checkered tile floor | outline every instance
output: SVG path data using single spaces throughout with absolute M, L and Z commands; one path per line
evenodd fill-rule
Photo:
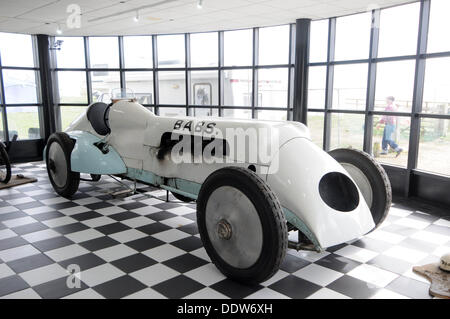
M 14 173 L 36 176 L 39 182 L 0 191 L 0 297 L 5 298 L 429 298 L 427 281 L 411 272 L 411 267 L 437 261 L 442 254 L 450 251 L 450 217 L 440 218 L 394 204 L 389 216 L 380 229 L 360 239 L 329 249 L 324 253 L 288 251 L 280 270 L 273 278 L 256 287 L 243 286 L 226 279 L 211 263 L 200 241 L 195 221 L 195 206 L 178 202 L 173 198 L 167 202 L 141 195 L 113 200 L 107 191 L 119 185 L 107 176 L 97 183 L 81 182 L 79 191 L 71 201 L 58 196 L 53 192 L 43 163 L 15 165 Z M 79 287 L 70 288 L 67 268 L 77 264 L 81 270 Z M 155 196 L 165 199 L 165 192 L 148 187 L 144 190 Z

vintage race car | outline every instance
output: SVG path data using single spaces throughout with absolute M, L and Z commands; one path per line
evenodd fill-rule
M 386 218 L 391 202 L 391 188 L 385 172 L 368 154 L 352 149 L 339 149 L 327 153 L 312 143 L 307 127 L 297 122 L 246 120 L 220 118 L 168 117 L 158 116 L 132 99 L 117 99 L 110 103 L 95 103 L 64 132 L 55 133 L 49 138 L 44 152 L 49 178 L 56 192 L 65 197 L 71 197 L 78 189 L 81 173 L 90 174 L 95 182 L 102 175 L 110 175 L 168 190 L 179 200 L 187 202 L 196 201 L 198 229 L 204 246 L 212 262 L 228 277 L 241 282 L 253 284 L 267 280 L 277 271 L 288 248 L 321 251 L 325 248 L 353 240 L 375 229 Z M 264 156 L 250 154 L 264 143 L 272 150 Z M 233 139 L 248 141 L 255 137 L 259 142 L 251 141 L 242 148 Z M 298 231 L 298 237 L 294 236 L 288 237 L 290 231 Z

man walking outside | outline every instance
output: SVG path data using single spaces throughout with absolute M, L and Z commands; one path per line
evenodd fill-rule
M 377 128 L 381 124 L 385 124 L 383 133 L 382 146 L 382 151 L 379 155 L 387 155 L 389 146 L 397 153 L 396 156 L 397 158 L 403 150 L 403 149 L 398 146 L 392 138 L 393 133 L 395 132 L 396 126 L 395 116 L 383 115 L 379 122 L 378 121 Z M 385 99 L 387 104 L 385 110 L 387 112 L 396 112 L 396 107 L 394 103 L 395 99 L 393 96 L 390 96 Z

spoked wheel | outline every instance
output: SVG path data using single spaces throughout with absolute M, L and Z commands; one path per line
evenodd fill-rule
M 190 203 L 188 202 L 192 202 L 195 200 L 191 198 L 190 198 L 174 192 L 171 192 L 172 195 L 177 199 L 183 202 Z
M 336 149 L 329 152 L 332 157 L 341 164 L 353 179 L 357 185 L 371 211 L 375 226 L 374 230 L 384 221 L 389 211 L 392 200 L 392 193 L 390 181 L 383 167 L 374 160 L 371 156 L 364 152 L 353 149 Z
M 5 147 L 3 143 L 0 142 L 0 182 L 6 184 L 10 181 L 11 177 L 11 167 L 8 154 Z
M 203 184 L 197 200 L 197 220 L 200 234 L 205 248 L 209 256 L 218 269 L 228 277 L 236 281 L 248 284 L 256 284 L 268 279 L 278 270 L 287 250 L 287 224 L 280 204 L 276 196 L 265 182 L 253 172 L 244 168 L 228 167 L 216 171 L 209 176 Z
M 55 191 L 60 195 L 64 197 L 70 197 L 77 191 L 80 180 L 80 174 L 76 172 L 71 172 L 70 158 L 74 143 L 66 133 L 56 133 L 51 135 L 47 143 L 46 154 L 46 159 L 47 169 L 50 181 Z

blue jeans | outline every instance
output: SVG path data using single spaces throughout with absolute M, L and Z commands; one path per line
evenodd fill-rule
M 385 151 L 387 151 L 389 146 L 394 150 L 398 148 L 398 146 L 392 138 L 392 134 L 394 133 L 396 126 L 392 124 L 386 124 L 384 129 L 382 143 L 382 149 Z

